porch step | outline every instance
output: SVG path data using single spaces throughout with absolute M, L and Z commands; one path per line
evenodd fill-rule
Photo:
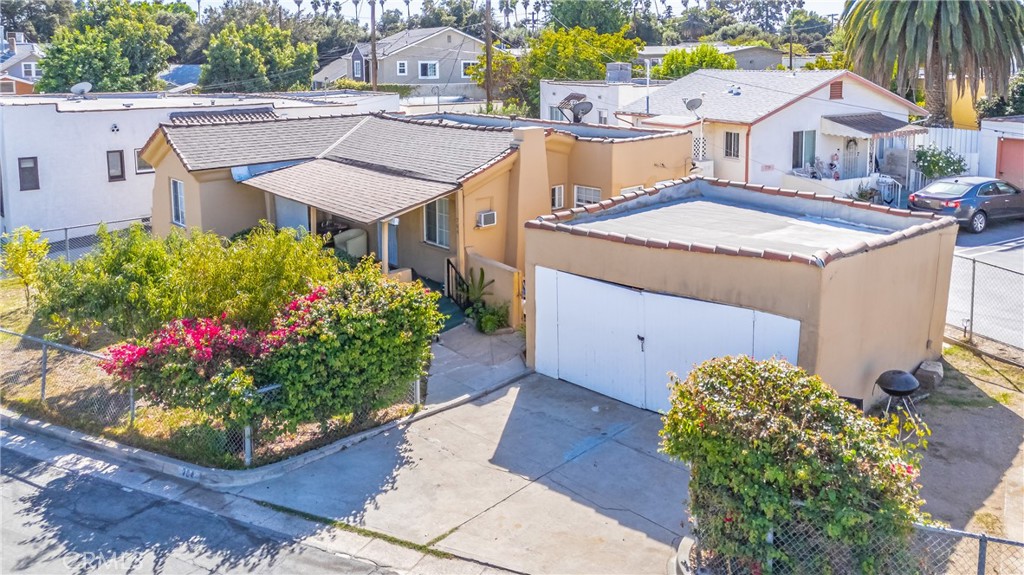
M 462 309 L 451 299 L 444 295 L 443 286 L 439 283 L 421 276 L 419 279 L 431 290 L 443 295 L 438 301 L 438 308 L 447 318 L 441 332 L 447 331 L 465 323 L 465 315 Z

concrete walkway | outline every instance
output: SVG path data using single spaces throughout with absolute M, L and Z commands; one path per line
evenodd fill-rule
M 688 477 L 685 467 L 657 453 L 660 417 L 577 387 L 534 374 L 484 397 L 372 439 L 271 481 L 228 490 L 235 495 L 319 515 L 506 569 L 530 573 L 663 574 L 681 534 Z M 440 393 L 476 385 L 470 380 L 459 381 L 456 367 Z M 484 352 L 485 346 L 474 344 L 452 353 Z M 505 363 L 496 357 L 495 372 Z
M 429 408 L 494 387 L 528 371 L 524 363 L 525 343 L 523 336 L 517 332 L 501 335 L 482 335 L 471 325 L 462 325 L 441 334 L 439 341 L 432 346 L 434 357 L 429 373 L 428 391 L 424 407 Z

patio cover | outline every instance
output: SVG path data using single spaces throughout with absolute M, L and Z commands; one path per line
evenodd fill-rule
M 912 125 L 905 121 L 887 116 L 876 112 L 875 113 L 823 116 L 820 122 L 820 129 L 823 134 L 836 136 L 865 139 L 878 139 L 892 137 L 900 137 L 928 133 L 928 128 Z
M 246 185 L 331 213 L 361 224 L 371 224 L 392 218 L 443 196 L 455 190 L 459 185 L 415 178 L 393 173 L 386 173 L 326 159 L 316 159 L 296 165 L 260 174 L 244 181 Z

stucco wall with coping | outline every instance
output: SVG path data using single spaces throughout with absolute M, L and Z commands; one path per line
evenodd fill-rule
M 531 228 L 526 228 L 527 364 L 534 365 L 536 320 L 533 293 L 537 265 L 631 287 L 763 311 L 801 321 L 798 365 L 820 375 L 842 395 L 872 402 L 872 382 L 886 369 L 912 370 L 922 361 L 940 356 L 956 227 L 946 226 L 890 245 L 868 249 L 829 261 L 824 267 L 756 258 L 652 248 Z M 736 193 L 744 193 L 744 203 L 761 208 L 798 210 L 817 217 L 860 222 L 864 225 L 896 230 L 927 221 L 832 202 L 758 194 L 698 181 L 688 193 L 698 192 L 710 198 L 735 199 Z M 655 205 L 664 198 L 650 196 L 612 207 L 607 213 Z
M 471 249 L 484 257 L 502 261 L 506 258 L 506 243 L 518 241 L 520 222 L 513 221 L 508 206 L 510 195 L 510 183 L 512 166 L 510 162 L 506 168 L 494 168 L 495 172 L 482 174 L 466 182 L 463 189 L 463 219 L 465 225 L 463 242 L 467 252 Z M 476 228 L 476 217 L 479 212 L 493 209 L 497 214 L 497 223 L 493 226 L 482 228 Z
M 519 325 L 521 318 L 517 285 L 519 274 L 517 269 L 495 260 L 481 256 L 468 248 L 466 261 L 467 271 L 474 270 L 474 274 L 480 274 L 482 269 L 486 281 L 494 281 L 487 290 L 491 294 L 483 296 L 485 303 L 490 306 L 505 304 L 509 305 L 509 323 L 514 327 Z

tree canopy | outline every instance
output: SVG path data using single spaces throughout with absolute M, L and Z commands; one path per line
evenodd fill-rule
M 736 60 L 731 56 L 720 53 L 718 49 L 708 44 L 703 44 L 691 50 L 681 49 L 672 50 L 667 53 L 661 64 L 652 68 L 652 76 L 657 78 L 674 79 L 679 78 L 699 69 L 736 69 L 737 65 Z
M 307 89 L 311 84 L 317 61 L 316 45 L 302 43 L 292 44 L 291 32 L 272 26 L 264 16 L 256 22 L 239 29 L 231 22 L 215 37 L 211 39 L 209 48 L 206 52 L 206 62 L 202 67 L 200 86 L 207 91 L 244 91 L 287 90 L 294 87 Z
M 127 0 L 94 0 L 74 14 L 69 24 L 58 29 L 40 63 L 44 77 L 36 84 L 39 90 L 45 92 L 66 91 L 77 82 L 88 81 L 98 90 L 151 90 L 159 87 L 158 73 L 165 69 L 169 59 L 176 52 L 166 41 L 172 29 L 157 23 L 154 9 L 144 4 L 133 4 Z

